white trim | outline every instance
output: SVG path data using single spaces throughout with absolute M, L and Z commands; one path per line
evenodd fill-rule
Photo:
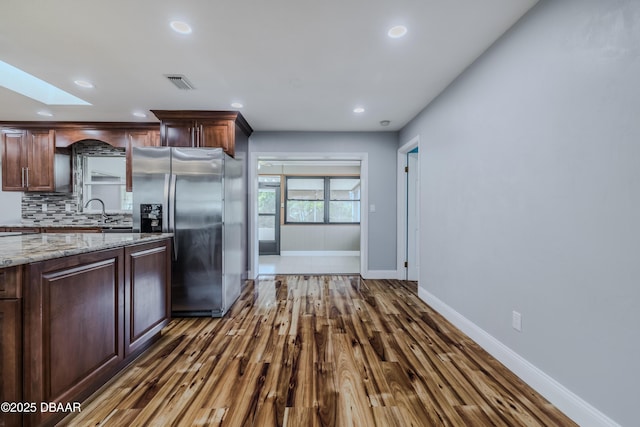
M 359 256 L 361 251 L 341 251 L 335 250 L 337 251 L 281 251 L 280 256 L 346 256 Z
M 403 280 L 406 278 L 406 271 L 404 264 L 406 257 L 406 197 L 407 189 L 404 169 L 406 165 L 406 154 L 419 146 L 420 139 L 419 135 L 416 135 L 398 149 L 397 154 L 397 275 L 396 279 Z
M 554 379 L 528 361 L 488 333 L 420 286 L 418 292 L 419 297 L 493 356 L 563 412 L 580 426 L 607 427 L 619 427 L 621 426 Z
M 365 274 L 367 275 L 361 274 L 364 279 L 397 279 L 398 275 L 397 270 L 370 270 Z
M 250 277 L 257 277 L 259 269 L 259 258 L 257 240 L 257 205 L 258 183 L 258 160 L 355 160 L 360 161 L 361 201 L 360 236 L 360 274 L 365 277 L 368 270 L 368 215 L 369 211 L 368 192 L 368 152 L 347 152 L 343 153 L 311 152 L 250 152 L 248 165 L 249 171 L 248 193 L 249 201 L 249 257 Z

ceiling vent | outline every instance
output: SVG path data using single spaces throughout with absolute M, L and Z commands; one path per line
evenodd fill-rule
M 164 76 L 179 89 L 184 90 L 193 90 L 194 88 L 192 84 L 188 81 L 184 75 L 177 75 L 179 74 L 168 75 L 168 74 Z

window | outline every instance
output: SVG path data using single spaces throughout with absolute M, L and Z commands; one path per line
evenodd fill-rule
M 286 188 L 285 223 L 292 223 L 325 224 L 360 223 L 360 177 L 286 177 Z
M 132 207 L 132 193 L 127 193 L 125 179 L 126 161 L 125 157 L 97 156 L 84 155 L 83 158 L 83 177 L 82 181 L 83 187 L 83 205 L 89 200 L 93 198 L 98 198 L 104 202 L 106 211 L 115 212 L 131 211 Z M 101 212 L 101 205 L 94 202 L 85 208 L 83 212 L 92 213 L 96 213 Z
M 329 223 L 358 223 L 360 220 L 360 178 L 329 178 L 330 197 L 329 202 Z
M 325 216 L 324 212 L 325 208 L 325 193 L 324 189 L 325 183 L 325 178 L 295 178 L 287 177 L 287 184 L 286 223 L 325 223 Z

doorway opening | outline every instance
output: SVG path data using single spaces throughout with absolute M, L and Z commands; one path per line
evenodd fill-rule
M 366 198 L 366 153 L 341 155 L 334 158 L 326 155 L 269 153 L 269 154 L 252 153 L 250 160 L 250 241 L 254 242 L 250 251 L 249 273 L 253 278 L 260 274 L 362 274 L 366 267 L 366 225 L 367 221 Z

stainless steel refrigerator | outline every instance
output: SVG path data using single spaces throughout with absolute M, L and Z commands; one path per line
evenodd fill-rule
M 132 172 L 133 182 L 133 232 L 167 232 L 174 233 L 171 293 L 173 317 L 194 316 L 223 316 L 240 294 L 243 270 L 242 243 L 242 230 L 245 225 L 243 179 L 243 165 L 241 161 L 232 158 L 218 148 L 134 147 L 133 151 Z

